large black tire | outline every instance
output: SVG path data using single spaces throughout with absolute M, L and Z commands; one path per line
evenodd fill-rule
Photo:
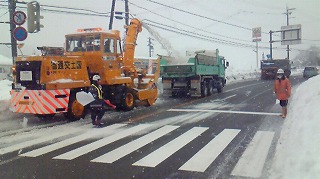
M 68 109 L 66 113 L 65 112 L 65 117 L 70 121 L 75 121 L 80 120 L 80 119 L 85 117 L 85 107 L 80 104 L 76 99 L 76 93 L 79 91 L 71 91 L 69 100 Z
M 176 97 L 178 97 L 178 93 L 174 91 L 172 91 L 171 94 L 171 96 L 175 98 Z
M 207 95 L 209 96 L 213 94 L 213 83 L 211 79 L 207 84 Z
M 125 90 L 122 96 L 121 103 L 121 108 L 126 111 L 128 111 L 132 110 L 135 106 L 135 97 L 134 93 L 130 90 L 126 89 L 128 90 Z
M 218 84 L 217 91 L 218 93 L 222 93 L 223 91 L 223 85 L 222 81 L 219 81 L 219 86 Z
M 208 86 L 206 82 L 207 81 L 203 81 L 201 84 L 201 97 L 205 97 L 208 96 L 208 91 L 207 86 Z

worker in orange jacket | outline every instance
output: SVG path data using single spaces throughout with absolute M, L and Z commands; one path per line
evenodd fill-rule
M 287 108 L 288 100 L 291 94 L 291 85 L 289 79 L 284 75 L 284 71 L 283 69 L 279 69 L 277 72 L 277 75 L 274 86 L 274 92 L 276 95 L 278 100 L 280 100 L 280 105 L 282 108 L 282 112 L 281 117 L 284 118 L 286 117 L 287 113 Z

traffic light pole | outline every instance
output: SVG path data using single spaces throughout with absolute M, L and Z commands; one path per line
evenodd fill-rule
M 14 65 L 17 55 L 17 42 L 15 38 L 14 37 L 13 32 L 16 27 L 16 26 L 13 22 L 13 13 L 15 12 L 16 8 L 16 1 L 14 0 L 9 0 L 8 3 L 9 11 L 10 27 L 11 43 L 12 59 Z

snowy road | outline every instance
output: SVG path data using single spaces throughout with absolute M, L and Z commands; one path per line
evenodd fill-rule
M 61 117 L 57 116 L 52 121 L 40 121 L 31 115 L 23 119 L 23 115 L 11 114 L 6 111 L 1 112 L 1 123 L 12 126 L 11 130 L 1 127 L 0 140 L 0 178 L 15 178 L 28 177 L 45 178 L 49 176 L 55 178 L 62 178 L 67 176 L 71 178 L 206 178 L 240 178 L 244 177 L 261 178 L 268 178 L 277 143 L 284 120 L 279 117 L 280 107 L 275 104 L 275 99 L 272 95 L 273 81 L 252 80 L 229 85 L 224 93 L 205 98 L 193 98 L 189 99 L 179 98 L 173 99 L 164 97 L 159 99 L 155 106 L 149 108 L 141 107 L 126 113 L 110 112 L 102 119 L 109 123 L 100 128 L 93 128 L 90 123 L 89 116 L 82 120 L 67 124 Z M 291 79 L 295 89 L 304 79 L 298 77 Z M 16 120 L 11 118 L 16 116 Z

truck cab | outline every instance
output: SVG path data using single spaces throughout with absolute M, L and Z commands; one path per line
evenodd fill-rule
M 101 80 L 102 84 L 106 84 L 111 85 L 115 84 L 130 83 L 130 79 L 125 78 L 116 80 L 114 80 L 114 77 L 120 77 L 123 72 L 120 67 L 122 62 L 123 55 L 121 46 L 120 33 L 119 31 L 115 30 L 105 32 L 100 30 L 102 28 L 94 28 L 90 29 L 81 29 L 77 31 L 80 33 L 66 35 L 66 56 L 84 56 L 90 75 L 98 74 L 101 76 Z

